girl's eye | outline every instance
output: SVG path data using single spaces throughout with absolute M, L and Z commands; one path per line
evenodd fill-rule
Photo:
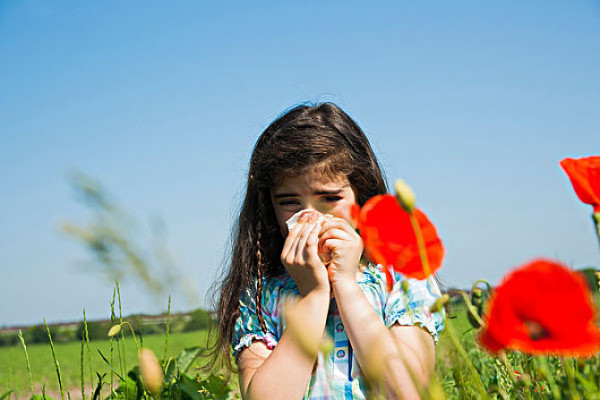
M 338 201 L 342 199 L 342 197 L 340 196 L 328 196 L 324 198 L 326 202 L 331 203 L 337 202 Z
M 298 205 L 299 203 L 298 201 L 294 200 L 286 200 L 279 202 L 280 207 L 281 206 L 294 205 Z

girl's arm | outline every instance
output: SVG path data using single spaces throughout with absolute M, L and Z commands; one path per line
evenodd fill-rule
M 415 385 L 423 387 L 428 383 L 434 367 L 434 342 L 431 336 L 419 327 L 394 325 L 389 330 L 376 313 L 359 286 L 357 280 L 358 266 L 363 249 L 360 237 L 346 221 L 337 218 L 323 223 L 323 233 L 320 239 L 320 244 L 331 261 L 328 268 L 329 276 L 336 301 L 345 329 L 361 369 L 368 370 L 380 369 L 383 373 L 379 377 L 388 393 L 394 393 L 403 398 L 418 398 L 419 391 Z
M 416 326 L 405 326 L 395 325 L 389 329 L 377 315 L 355 280 L 338 280 L 332 284 L 341 318 L 355 354 L 362 369 L 370 368 L 370 372 L 377 370 L 382 374 L 375 378 L 382 383 L 387 393 L 394 393 L 401 398 L 411 399 L 419 397 L 419 391 L 415 385 L 425 388 L 432 374 L 435 360 L 434 342 L 432 336 L 424 330 Z
M 300 399 L 305 394 L 316 358 L 307 354 L 296 340 L 292 334 L 286 330 L 273 350 L 269 350 L 264 342 L 256 341 L 249 347 L 240 353 L 238 363 L 240 371 L 240 386 L 243 399 Z M 303 315 L 309 315 L 324 322 L 317 328 L 321 331 L 305 333 L 318 335 L 317 340 L 322 337 L 330 298 L 329 290 L 326 292 L 312 292 L 298 301 L 295 310 Z
M 240 372 L 240 387 L 243 399 L 301 399 L 307 388 L 316 358 L 305 351 L 292 333 L 285 330 L 276 346 L 271 352 L 263 342 L 256 341 L 240 353 L 238 361 Z M 317 250 L 320 227 L 315 218 L 307 217 L 301 219 L 289 233 L 284 244 L 281 258 L 284 265 L 298 286 L 300 295 L 294 311 L 306 317 L 306 331 L 302 334 L 313 336 L 316 343 L 323 337 L 330 300 L 330 287 L 325 266 L 318 257 Z

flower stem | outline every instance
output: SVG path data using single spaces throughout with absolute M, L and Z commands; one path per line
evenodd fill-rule
M 592 219 L 594 223 L 597 236 L 599 241 L 599 246 L 600 244 L 600 212 L 594 212 L 592 215 Z
M 428 277 L 431 275 L 431 269 L 430 269 L 424 241 L 420 227 L 413 211 L 409 214 L 410 220 L 414 230 L 417 242 L 418 248 L 419 253 L 423 269 L 425 276 Z

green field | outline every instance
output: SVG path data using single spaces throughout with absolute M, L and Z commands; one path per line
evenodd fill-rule
M 8 347 L 0 347 L 0 395 L 10 389 L 14 389 L 17 398 L 30 398 L 29 382 L 24 352 L 21 345 Z M 57 375 L 52 356 L 50 344 L 27 345 L 35 390 L 37 394 L 41 393 L 41 386 L 45 383 L 48 391 L 55 397 L 59 390 Z M 73 398 L 81 397 L 81 342 L 76 342 L 55 344 L 56 357 L 59 363 L 62 377 L 65 387 L 69 389 Z M 166 357 L 175 356 L 184 348 L 197 347 L 206 348 L 207 332 L 205 331 L 170 334 Z M 110 381 L 110 369 L 98 353 L 98 348 L 110 361 L 111 353 L 111 341 L 107 340 L 91 341 L 89 345 L 94 381 L 97 382 L 96 371 L 102 374 L 107 372 L 106 379 Z M 149 335 L 143 337 L 143 346 L 154 351 L 158 358 L 162 358 L 164 354 L 165 340 L 165 335 Z M 128 370 L 137 364 L 137 358 L 135 344 L 130 335 L 125 337 L 124 356 L 125 363 L 124 370 Z M 90 369 L 86 350 L 84 361 L 85 365 L 84 377 L 87 387 L 90 381 Z M 117 342 L 113 341 L 114 368 L 120 373 L 119 359 L 117 346 Z M 85 389 L 89 396 L 89 389 Z
M 476 343 L 475 332 L 466 318 L 466 305 L 460 301 L 449 304 L 446 321 L 447 329 L 442 334 L 436 349 L 436 367 L 437 377 L 428 390 L 438 390 L 436 398 L 460 399 L 467 398 L 514 399 L 529 399 L 544 400 L 548 398 L 600 399 L 599 380 L 600 358 L 578 359 L 550 356 L 532 356 L 514 351 L 496 357 L 482 350 Z M 113 359 L 112 365 L 119 374 L 123 375 L 138 364 L 134 342 L 128 333 L 124 342 L 124 357 L 120 357 L 116 341 L 102 340 L 90 342 L 91 366 L 86 349 L 84 375 L 86 398 L 90 399 L 93 388 L 90 384 L 92 374 L 94 385 L 98 380 L 96 373 L 106 374 L 105 382 L 110 383 L 111 376 L 110 369 L 98 353 L 98 349 L 109 359 Z M 27 399 L 31 398 L 24 354 L 22 346 L 0 347 L 0 396 L 12 388 L 11 399 Z M 27 346 L 37 395 L 41 394 L 44 383 L 49 396 L 56 399 L 60 398 L 57 376 L 49 343 Z M 72 400 L 81 399 L 81 342 L 55 344 L 56 355 L 60 365 L 64 387 L 68 389 Z M 207 330 L 193 332 L 177 333 L 170 335 L 167 357 L 177 356 L 184 348 L 196 347 L 207 348 Z M 143 336 L 143 346 L 153 350 L 159 359 L 164 357 L 165 334 Z M 211 381 L 204 373 L 192 367 L 188 372 L 189 376 L 174 383 L 174 387 L 184 387 L 190 379 L 196 383 L 194 390 L 200 389 L 203 382 Z M 237 381 L 234 375 L 227 390 L 233 391 L 228 398 L 238 398 Z M 196 368 L 202 365 L 203 358 L 195 360 Z M 113 375 L 114 388 L 119 384 L 117 377 Z M 103 391 L 105 395 L 109 392 L 107 385 Z M 119 398 L 134 398 L 121 394 Z M 119 364 L 122 358 L 125 365 Z M 203 378 L 196 381 L 198 375 Z

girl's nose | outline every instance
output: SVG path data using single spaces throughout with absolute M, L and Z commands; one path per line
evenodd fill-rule
M 305 209 L 308 210 L 317 212 L 324 215 L 326 210 L 321 210 L 318 206 L 310 204 L 306 204 Z

